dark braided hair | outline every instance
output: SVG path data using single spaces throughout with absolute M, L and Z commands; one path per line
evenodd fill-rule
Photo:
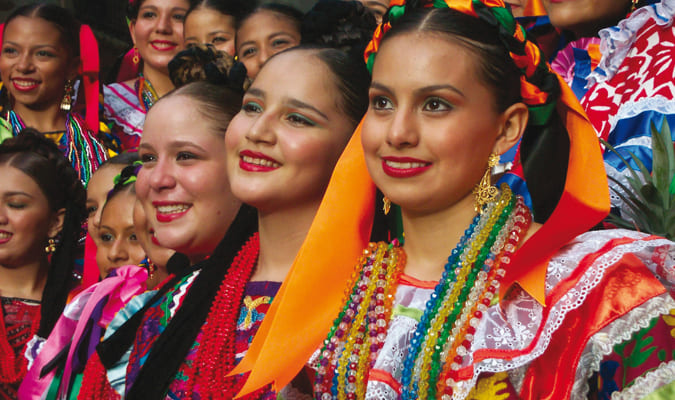
M 303 13 L 297 9 L 289 5 L 272 2 L 259 5 L 254 8 L 248 10 L 237 20 L 236 29 L 239 30 L 246 20 L 261 11 L 269 11 L 274 13 L 287 19 L 293 23 L 299 32 L 301 28 L 301 22 L 303 17 Z
M 47 337 L 61 314 L 66 303 L 67 297 L 73 285 L 73 271 L 82 224 L 86 216 L 86 192 L 79 179 L 77 173 L 55 144 L 32 128 L 26 128 L 16 137 L 5 140 L 0 147 L 0 164 L 14 167 L 31 177 L 37 184 L 48 200 L 51 211 L 65 209 L 65 215 L 56 250 L 52 255 L 51 264 L 42 298 L 40 327 L 37 334 L 42 337 Z
M 358 1 L 329 0 L 321 0 L 305 14 L 301 27 L 301 44 L 315 44 L 342 50 L 357 59 L 362 60 L 365 47 L 371 39 L 377 24 L 374 15 Z

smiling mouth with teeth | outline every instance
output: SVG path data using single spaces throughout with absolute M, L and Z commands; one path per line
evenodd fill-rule
M 168 214 L 179 213 L 187 211 L 190 207 L 189 205 L 181 204 L 178 204 L 174 205 L 165 205 L 155 207 L 160 214 Z
M 245 162 L 251 164 L 256 165 L 273 168 L 277 168 L 281 166 L 280 164 L 272 161 L 259 158 L 256 158 L 248 156 L 243 156 L 242 159 Z
M 426 166 L 430 164 L 428 163 L 412 162 L 397 162 L 389 160 L 386 160 L 385 162 L 387 166 L 392 167 L 390 168 L 402 169 L 421 168 Z
M 11 233 L 7 232 L 4 232 L 0 233 L 0 239 L 7 239 L 11 237 L 12 235 Z

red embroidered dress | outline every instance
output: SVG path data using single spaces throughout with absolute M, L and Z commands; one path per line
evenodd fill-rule
M 40 303 L 35 301 L 13 298 L 0 297 L 2 305 L 2 319 L 0 329 L 0 373 L 0 400 L 16 399 L 16 392 L 26 372 L 27 362 L 23 355 L 26 345 L 34 335 L 39 326 L 40 314 Z

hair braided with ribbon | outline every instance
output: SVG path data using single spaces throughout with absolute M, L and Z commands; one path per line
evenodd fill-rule
M 520 100 L 527 105 L 529 110 L 529 120 L 515 162 L 517 169 L 522 168 L 532 200 L 532 210 L 538 223 L 545 221 L 555 208 L 564 186 L 569 145 L 567 132 L 556 110 L 556 105 L 560 97 L 560 86 L 557 76 L 553 73 L 536 45 L 528 39 L 525 29 L 515 21 L 510 11 L 502 0 L 394 0 L 364 53 L 365 60 L 371 72 L 378 51 L 382 43 L 402 29 L 401 25 L 406 25 L 412 14 L 424 13 L 423 9 L 447 9 L 448 21 L 462 19 L 461 14 L 478 19 L 484 26 L 488 24 L 497 35 L 496 44 L 511 57 L 513 73 L 504 74 L 504 82 L 494 85 L 499 111 Z M 413 29 L 435 31 L 433 27 L 424 29 L 428 18 L 422 17 Z M 448 26 L 445 32 L 453 37 L 465 34 L 458 28 Z M 470 35 L 484 35 L 482 27 L 475 27 Z M 517 78 L 516 88 L 506 82 Z M 459 42 L 471 42 L 470 38 L 459 37 Z M 505 97 L 506 104 L 500 104 L 501 97 Z M 480 52 L 480 44 L 473 50 Z

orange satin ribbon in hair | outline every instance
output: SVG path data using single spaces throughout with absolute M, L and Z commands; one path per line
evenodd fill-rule
M 307 237 L 290 271 L 243 360 L 230 374 L 252 372 L 239 395 L 247 394 L 270 383 L 278 390 L 288 384 L 303 367 L 311 355 L 320 347 L 341 307 L 345 291 L 357 261 L 368 240 L 373 212 L 375 190 L 366 168 L 362 148 L 360 144 L 361 130 L 359 126 L 337 164 L 327 191 Z M 564 191 L 558 204 L 549 219 L 523 246 L 513 257 L 502 285 L 501 296 L 515 283 L 541 303 L 545 304 L 545 281 L 547 265 L 549 258 L 573 238 L 599 223 L 609 213 L 609 191 L 602 157 L 596 134 L 573 93 L 558 76 L 562 93 L 558 103 L 558 111 L 567 127 L 570 143 L 569 163 Z M 468 0 L 445 0 L 456 9 L 458 4 L 472 6 Z M 500 0 L 489 2 L 504 4 Z
M 535 17 L 548 15 L 543 5 L 541 0 L 529 0 L 523 10 L 523 17 Z

